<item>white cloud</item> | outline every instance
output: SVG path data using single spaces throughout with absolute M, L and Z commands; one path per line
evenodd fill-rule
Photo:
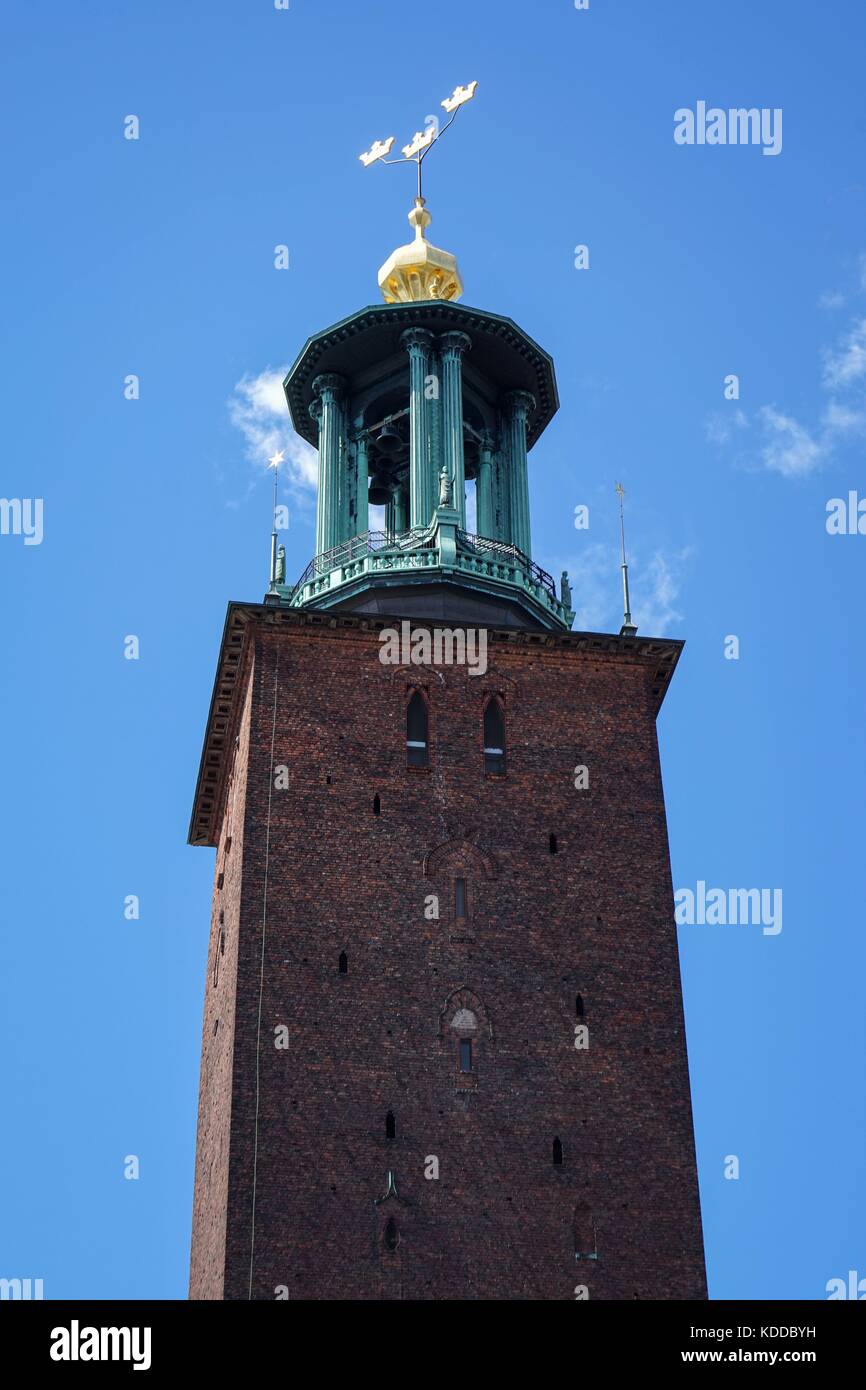
M 633 619 L 645 636 L 670 636 L 670 629 L 683 621 L 683 615 L 677 607 L 681 591 L 684 571 L 692 553 L 689 547 L 668 556 L 656 550 L 645 568 L 636 567 L 631 586 Z
M 811 429 L 772 403 L 758 408 L 754 421 L 761 433 L 756 456 L 761 466 L 789 478 L 806 477 L 830 460 L 836 447 L 852 437 L 866 432 L 866 317 L 853 321 L 834 349 L 823 351 L 822 387 L 831 394 L 816 426 Z M 750 427 L 749 419 L 741 410 L 716 412 L 704 421 L 706 440 L 719 447 L 730 444 L 738 433 Z M 828 306 L 845 302 L 839 293 L 823 295 L 820 302 Z M 865 252 L 859 259 L 862 286 L 866 290 L 866 256 Z
M 862 381 L 866 376 L 866 319 L 862 319 L 855 323 L 845 338 L 841 348 L 834 353 L 825 354 L 823 381 L 825 386 L 833 390 L 845 389 Z
M 742 409 L 737 408 L 726 411 L 715 412 L 705 420 L 705 436 L 709 442 L 719 445 L 727 444 L 735 432 L 748 427 L 748 420 Z
M 778 472 L 787 477 L 806 476 L 819 466 L 826 456 L 827 446 L 824 440 L 815 440 L 806 429 L 792 417 L 783 414 L 772 405 L 761 407 L 758 413 L 765 441 L 760 451 L 761 460 L 767 469 Z
M 831 310 L 841 307 L 845 302 L 845 296 L 840 292 L 835 290 L 823 292 L 819 297 L 817 302 L 819 307 L 824 309 Z
M 247 457 L 266 468 L 269 458 L 281 450 L 285 451 L 283 474 L 295 488 L 310 491 L 317 487 L 317 452 L 292 429 L 282 385 L 286 370 L 266 368 L 256 376 L 245 375 L 235 385 L 228 403 L 230 419 L 245 437 Z
M 866 412 L 852 407 L 833 399 L 828 404 L 822 416 L 822 423 L 828 432 L 842 435 L 860 433 L 866 430 Z
M 573 556 L 557 566 L 569 573 L 575 615 L 574 631 L 618 632 L 623 620 L 620 552 L 616 546 L 593 542 L 577 556 Z M 656 549 L 644 565 L 639 554 L 629 560 L 630 595 L 633 619 L 643 636 L 662 637 L 683 620 L 678 604 L 684 576 L 692 551 L 686 548 L 667 555 Z

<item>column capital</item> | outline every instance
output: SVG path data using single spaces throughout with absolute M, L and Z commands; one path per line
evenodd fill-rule
M 530 392 L 522 390 L 514 390 L 504 395 L 502 403 L 505 410 L 515 417 L 522 415 L 525 419 L 536 407 L 536 399 Z
M 343 395 L 347 384 L 344 377 L 335 373 L 324 373 L 316 377 L 312 383 L 312 390 L 316 396 L 328 395 L 333 400 L 340 399 Z
M 458 359 L 472 348 L 472 339 L 465 333 L 458 330 L 452 330 L 440 335 L 438 342 L 442 351 L 450 356 Z
M 431 348 L 435 338 L 432 333 L 421 327 L 410 327 L 402 332 L 400 336 L 401 345 L 410 352 L 414 349 L 426 352 Z
M 320 422 L 323 411 L 322 401 L 318 397 L 310 402 L 308 408 L 308 412 L 311 418 Z

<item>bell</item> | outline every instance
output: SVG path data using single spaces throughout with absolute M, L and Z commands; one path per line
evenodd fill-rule
M 391 497 L 391 489 L 375 480 L 371 483 L 368 492 L 368 500 L 371 505 L 379 506 L 389 504 Z
M 376 449 L 386 454 L 392 454 L 402 447 L 403 443 L 401 436 L 392 425 L 386 423 L 375 440 Z

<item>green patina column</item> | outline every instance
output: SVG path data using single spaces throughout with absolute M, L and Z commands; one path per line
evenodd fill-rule
M 443 461 L 441 384 L 442 378 L 442 362 L 435 352 L 430 354 L 429 362 L 430 374 L 434 378 L 435 388 L 431 398 L 427 403 L 427 411 L 429 430 L 430 484 L 431 488 L 430 498 L 431 517 L 439 504 L 439 476 Z
M 476 482 L 477 528 L 478 535 L 493 539 L 496 535 L 493 502 L 493 437 L 485 431 L 480 443 L 478 471 Z
M 343 403 L 346 382 L 342 376 L 332 373 L 327 373 L 316 377 L 312 384 L 313 393 L 317 397 L 319 432 L 319 484 L 317 508 L 317 555 L 329 550 L 348 538 L 348 496 L 347 477 L 340 477 L 345 454 L 345 425 Z
M 535 398 L 527 391 L 514 391 L 507 394 L 503 402 L 505 413 L 505 434 L 507 445 L 509 480 L 511 541 L 531 559 L 531 539 L 526 440 L 528 415 L 535 407 Z
M 395 487 L 392 492 L 386 510 L 386 531 L 393 537 L 408 529 L 408 499 L 406 491 L 401 487 Z
M 434 336 L 424 328 L 409 328 L 401 334 L 401 343 L 408 350 L 410 366 L 410 454 L 409 477 L 409 527 L 426 527 L 430 522 L 435 504 L 434 497 L 434 480 L 431 467 L 428 412 L 426 394 L 426 383 L 430 370 L 430 354 Z
M 308 406 L 310 418 L 317 422 L 319 440 L 317 497 L 316 512 L 315 557 L 319 556 L 326 547 L 323 543 L 323 515 L 324 511 L 323 500 L 323 454 L 321 448 L 321 429 L 322 403 L 320 399 L 313 399 Z
M 460 529 L 465 529 L 465 482 L 463 432 L 462 387 L 462 357 L 471 347 L 471 340 L 468 335 L 460 331 L 452 331 L 439 337 L 442 357 L 443 460 L 453 481 L 454 508 L 458 512 Z
M 509 470 L 508 459 L 501 445 L 494 454 L 491 467 L 492 483 L 492 502 L 493 528 L 492 535 L 494 539 L 509 542 L 511 534 L 509 484 Z
M 369 443 L 367 434 L 363 432 L 357 435 L 355 442 L 355 461 L 356 505 L 355 534 L 363 534 L 369 530 L 368 472 Z

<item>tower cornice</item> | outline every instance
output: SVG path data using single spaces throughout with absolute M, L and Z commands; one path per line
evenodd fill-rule
M 398 361 L 407 349 L 400 336 L 408 329 L 424 329 L 439 336 L 456 332 L 466 334 L 470 339 L 473 368 L 489 373 L 503 391 L 520 390 L 531 393 L 537 406 L 529 421 L 527 447 L 531 449 L 558 409 L 559 403 L 553 360 L 545 350 L 509 318 L 461 304 L 433 301 L 419 303 L 370 305 L 310 337 L 284 379 L 284 389 L 295 431 L 316 447 L 319 438 L 307 408 L 314 397 L 313 384 L 320 375 L 336 373 L 350 380 L 368 369 L 371 362 L 387 360 L 391 355 Z

